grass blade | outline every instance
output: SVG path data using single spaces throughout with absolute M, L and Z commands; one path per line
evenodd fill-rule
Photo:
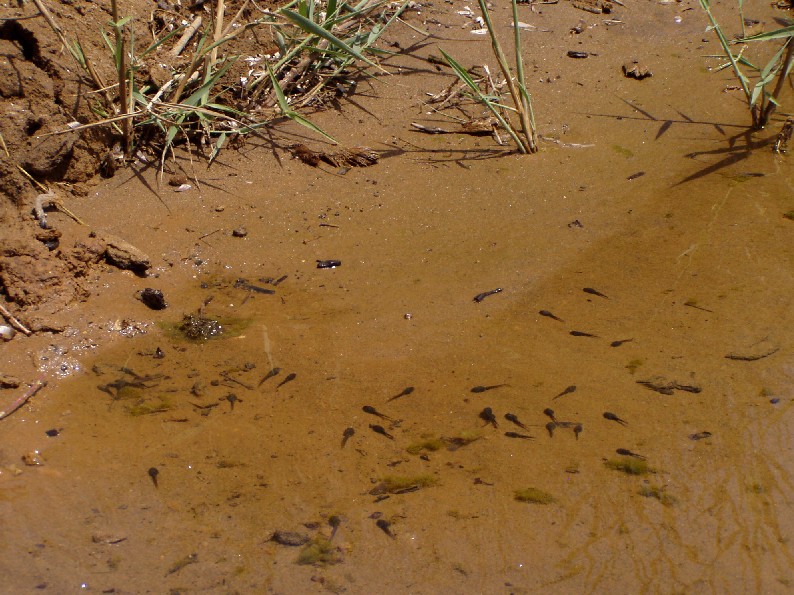
M 308 33 L 313 34 L 326 40 L 333 46 L 346 52 L 369 65 L 382 70 L 382 68 L 367 58 L 325 29 L 295 12 L 287 9 L 281 9 L 279 12 L 285 16 L 299 27 Z
M 320 134 L 328 139 L 333 143 L 338 144 L 336 140 L 320 128 L 290 108 L 288 103 L 281 87 L 277 80 L 271 68 L 268 68 L 269 73 L 278 104 L 284 116 L 285 116 L 315 132 Z

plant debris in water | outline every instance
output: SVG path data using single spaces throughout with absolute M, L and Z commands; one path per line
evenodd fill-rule
M 398 494 L 416 491 L 422 488 L 436 485 L 439 482 L 435 476 L 424 474 L 426 475 L 408 476 L 386 476 L 369 492 L 371 495 L 392 494 Z
M 648 466 L 647 461 L 629 457 L 618 457 L 620 458 L 607 459 L 604 463 L 607 468 L 625 473 L 631 475 L 645 475 L 654 471 Z
M 377 163 L 379 159 L 378 153 L 367 147 L 355 147 L 332 153 L 320 151 L 314 151 L 302 144 L 297 144 L 290 147 L 293 156 L 299 159 L 306 164 L 316 168 L 322 162 L 326 163 L 334 167 L 366 167 L 371 166 Z
M 447 449 L 450 451 L 454 451 L 460 448 L 468 445 L 482 437 L 478 432 L 470 431 L 462 431 L 457 436 L 449 437 L 443 437 L 442 439 L 447 445 Z
M 514 499 L 520 502 L 546 505 L 556 502 L 556 498 L 550 494 L 537 488 L 531 487 L 523 489 L 515 490 L 514 495 Z

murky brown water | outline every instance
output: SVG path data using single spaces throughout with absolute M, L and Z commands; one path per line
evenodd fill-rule
M 29 341 L 29 358 L 48 373 L 50 385 L 0 426 L 0 511 L 3 521 L 0 562 L 7 592 L 391 592 L 432 593 L 509 592 L 787 592 L 792 582 L 792 387 L 794 383 L 791 222 L 781 216 L 792 209 L 792 165 L 766 148 L 744 153 L 742 136 L 731 151 L 728 140 L 747 120 L 737 105 L 710 102 L 720 85 L 712 80 L 694 95 L 674 89 L 670 72 L 687 64 L 698 77 L 700 64 L 672 59 L 673 47 L 660 46 L 665 57 L 649 83 L 599 82 L 598 66 L 586 96 L 568 75 L 538 90 L 538 112 L 566 141 L 596 145 L 576 150 L 548 143 L 536 157 L 494 157 L 491 142 L 449 137 L 410 136 L 405 130 L 421 113 L 399 113 L 428 77 L 392 83 L 380 113 L 346 112 L 359 128 L 385 122 L 364 141 L 381 149 L 392 132 L 408 152 L 340 178 L 285 160 L 278 169 L 254 146 L 208 172 L 202 194 L 162 194 L 171 211 L 133 179 L 115 179 L 81 206 L 119 214 L 106 226 L 161 257 L 159 278 L 144 280 L 113 272 L 90 312 L 75 313 L 85 336 L 50 340 L 72 350 L 59 354 L 40 339 Z M 205 314 L 242 321 L 240 333 L 197 344 L 175 338 L 166 330 L 212 297 Z M 338 563 L 322 567 L 296 564 L 302 549 L 269 541 L 275 530 L 330 537 L 332 516 L 342 519 L 329 550 Z M 386 497 L 370 492 L 389 476 L 430 479 L 435 485 Z M 609 468 L 604 461 L 623 461 L 616 448 L 646 456 L 650 474 L 633 475 Z M 170 307 L 154 313 L 134 299 L 134 291 L 149 286 L 163 289 Z M 422 440 L 478 436 L 462 448 L 408 453 Z M 140 322 L 147 333 L 107 343 L 119 320 Z M 555 498 L 549 505 L 517 502 L 513 493 L 533 486 Z M 548 435 L 549 406 L 558 420 L 581 423 L 581 434 L 563 425 Z M 40 449 L 46 465 L 24 468 L 19 456 Z M 657 392 L 637 383 L 644 381 L 701 389 Z M 239 277 L 276 292 L 270 296 L 233 285 Z M 492 407 L 499 428 L 488 426 L 478 414 Z M 340 259 L 342 267 L 319 270 L 317 259 Z M 367 404 L 393 419 L 379 420 L 361 410 Z M 502 291 L 475 304 L 473 296 L 500 287 Z M 374 433 L 369 424 L 381 424 L 395 439 Z M 532 440 L 505 437 L 505 431 L 531 435 Z M 350 426 L 356 431 L 342 448 L 343 431 Z M 503 418 L 515 413 L 526 431 Z M 276 287 L 261 279 L 288 277 Z M 659 118 L 651 121 L 626 100 Z M 259 383 L 274 366 L 281 374 Z M 245 239 L 229 233 L 244 224 Z M 388 520 L 391 537 L 375 523 Z M 668 117 L 676 122 L 656 137 Z M 409 385 L 414 392 L 389 401 Z M 614 412 L 626 425 L 602 417 Z M 482 393 L 471 388 L 505 384 Z

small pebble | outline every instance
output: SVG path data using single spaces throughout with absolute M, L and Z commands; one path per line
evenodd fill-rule
M 163 292 L 161 290 L 150 288 L 145 288 L 139 293 L 139 298 L 148 308 L 155 310 L 161 310 L 167 307 Z
M 40 466 L 44 465 L 44 459 L 39 451 L 35 450 L 27 453 L 22 457 L 23 462 L 28 466 Z
M 239 238 L 246 237 L 248 234 L 247 229 L 244 227 L 240 227 L 238 228 L 237 228 L 232 231 L 232 235 Z

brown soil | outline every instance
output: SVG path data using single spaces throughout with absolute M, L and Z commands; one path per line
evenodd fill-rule
M 41 19 L 2 22 L 2 172 L 0 281 L 5 307 L 35 333 L 4 343 L 0 371 L 11 388 L 0 390 L 1 412 L 39 378 L 49 384 L 0 425 L 0 569 L 7 592 L 417 592 L 778 592 L 792 584 L 791 448 L 792 320 L 791 169 L 788 159 L 770 151 L 783 119 L 754 134 L 729 74 L 708 72 L 720 63 L 700 56 L 719 53 L 696 1 L 630 5 L 597 16 L 570 2 L 520 7 L 529 85 L 543 142 L 538 155 L 518 156 L 489 136 L 421 134 L 410 124 L 455 128 L 446 114 L 466 120 L 486 115 L 469 101 L 436 113 L 427 99 L 450 85 L 452 74 L 428 58 L 446 50 L 467 66 L 494 63 L 462 5 L 426 4 L 407 13 L 406 20 L 432 37 L 398 24 L 381 47 L 402 50 L 382 63 L 388 72 L 361 79 L 353 95 L 307 114 L 345 146 L 368 146 L 380 154 L 379 164 L 367 168 L 310 167 L 287 149 L 298 142 L 318 151 L 339 152 L 291 122 L 279 122 L 206 167 L 200 155 L 180 154 L 166 167 L 191 181 L 186 193 L 160 182 L 156 168 L 136 161 L 101 182 L 95 174 L 115 139 L 103 128 L 81 135 L 43 136 L 75 120 L 87 121 L 86 85 Z M 56 16 L 96 57 L 103 54 L 97 30 L 110 16 L 92 1 L 58 5 Z M 330 538 L 329 564 L 297 565 L 300 549 L 269 538 L 278 531 Z M 31 212 L 38 194 L 16 165 L 53 189 L 84 226 L 57 209 L 47 213 L 52 229 L 40 229 Z M 185 315 L 215 317 L 230 330 L 221 338 L 191 343 L 173 334 Z M 107 246 L 126 242 L 152 261 L 147 277 L 107 263 Z M 620 447 L 648 456 L 649 475 L 625 475 L 604 465 Z M 387 476 L 420 476 L 420 490 L 383 494 Z M 155 312 L 138 299 L 146 287 L 163 291 L 168 306 Z M 549 504 L 517 502 L 513 492 L 531 487 L 553 496 Z M 582 424 L 581 435 L 563 424 L 547 434 L 548 406 L 563 420 Z M 245 38 L 234 49 L 244 55 L 263 53 L 261 38 Z M 144 36 L 150 3 L 121 7 L 138 18 Z M 497 4 L 493 18 L 506 39 L 510 8 Z M 766 7 L 752 15 L 768 30 L 781 11 Z M 702 390 L 652 391 L 637 380 Z M 483 408 L 494 410 L 499 427 L 484 426 Z M 340 259 L 341 267 L 319 270 L 317 260 Z M 393 419 L 378 419 L 361 411 L 371 405 Z M 533 441 L 504 437 L 505 430 L 532 435 Z M 449 438 L 478 437 L 458 450 Z M 475 303 L 472 297 L 499 287 L 503 290 Z M 527 430 L 503 419 L 517 413 Z M 416 452 L 423 441 L 442 448 Z M 628 426 L 603 418 L 615 412 Z M 345 428 L 356 430 L 342 448 Z M 408 385 L 415 391 L 390 401 Z M 373 432 L 379 424 L 395 439 Z M 480 393 L 471 388 L 506 384 Z

